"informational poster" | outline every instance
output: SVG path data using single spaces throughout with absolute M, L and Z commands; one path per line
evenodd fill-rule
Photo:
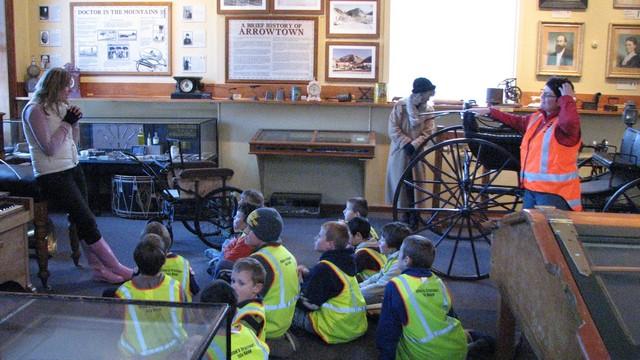
M 283 81 L 294 82 L 307 82 L 316 78 L 317 24 L 317 18 L 252 18 L 226 18 L 226 52 L 227 56 L 226 67 L 226 82 L 232 82 L 279 82 Z
M 75 65 L 83 74 L 98 75 L 171 75 L 171 3 L 167 2 L 159 3 L 71 3 L 72 25 L 72 56 Z

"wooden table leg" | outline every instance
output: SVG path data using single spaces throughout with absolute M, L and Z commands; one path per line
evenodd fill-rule
M 510 360 L 514 358 L 515 354 L 515 332 L 516 322 L 515 317 L 507 301 L 502 297 L 500 297 L 499 304 L 498 333 L 497 344 L 496 359 L 501 360 Z
M 35 247 L 39 270 L 38 275 L 44 288 L 48 290 L 48 278 L 50 274 L 48 270 L 48 255 L 49 257 L 47 240 L 48 226 L 48 215 L 47 202 L 45 201 L 34 202 L 34 216 L 35 238 L 36 243 Z
M 79 239 L 77 233 L 77 228 L 75 224 L 71 220 L 69 215 L 67 216 L 68 224 L 68 229 L 69 233 L 70 245 L 72 252 L 72 258 L 75 265 L 79 267 L 79 260 L 81 256 L 79 246 Z

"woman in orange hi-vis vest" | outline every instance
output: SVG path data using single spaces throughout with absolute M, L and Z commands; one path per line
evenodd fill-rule
M 523 208 L 532 208 L 538 205 L 554 206 L 558 209 L 580 211 L 582 207 L 580 199 L 580 183 L 577 166 L 577 160 L 581 142 L 580 121 L 575 102 L 573 84 L 566 78 L 553 77 L 548 80 L 541 94 L 540 107 L 538 111 L 528 116 L 519 116 L 505 113 L 493 108 L 475 110 L 480 114 L 486 114 L 524 134 L 520 149 L 521 161 L 520 177 L 525 190 Z

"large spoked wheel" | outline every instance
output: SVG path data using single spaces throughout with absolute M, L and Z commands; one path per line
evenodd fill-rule
M 517 169 L 519 164 L 515 157 L 501 147 L 486 140 L 470 138 L 457 138 L 438 143 L 427 148 L 410 162 L 396 188 L 393 211 L 394 219 L 408 222 L 412 226 L 414 233 L 423 235 L 433 240 L 438 254 L 432 269 L 438 274 L 456 279 L 476 280 L 488 277 L 490 266 L 490 254 L 492 219 L 499 215 L 515 211 L 520 199 L 517 183 L 518 177 L 516 172 L 507 170 Z
M 626 184 L 619 189 L 612 195 L 603 208 L 603 212 L 635 213 L 640 213 L 640 177 Z
M 201 201 L 197 202 L 193 220 L 183 220 L 186 229 L 197 235 L 207 246 L 220 249 L 224 240 L 233 233 L 233 218 L 237 210 L 241 192 L 241 190 L 233 187 L 223 187 L 212 191 L 204 197 Z

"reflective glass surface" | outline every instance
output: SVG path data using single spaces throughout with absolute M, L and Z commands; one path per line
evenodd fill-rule
M 133 358 L 158 359 L 200 359 L 214 336 L 224 337 L 227 327 L 227 304 L 180 304 L 164 302 L 123 301 L 115 299 L 46 295 L 29 295 L 0 293 L 0 359 L 110 359 Z M 218 341 L 224 347 L 225 341 Z

